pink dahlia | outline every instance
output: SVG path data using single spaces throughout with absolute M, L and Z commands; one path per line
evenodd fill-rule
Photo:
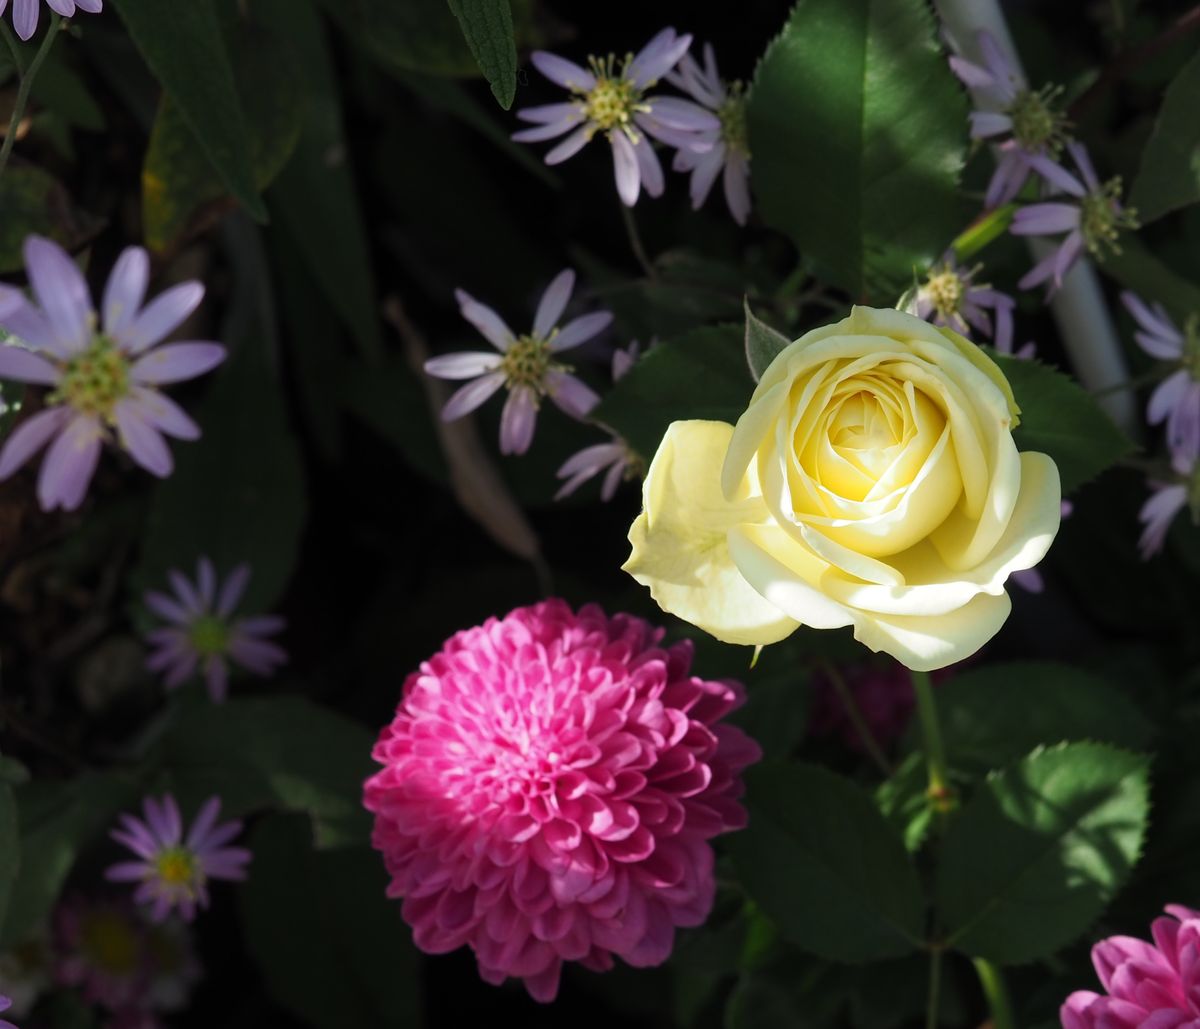
M 1151 925 L 1152 943 L 1134 937 L 1116 936 L 1097 943 L 1092 951 L 1093 963 L 1106 995 L 1079 990 L 1068 997 L 1060 1012 L 1063 1029 L 1132 1029 L 1143 1026 L 1167 1029 L 1200 1025 L 1200 912 L 1180 905 L 1168 905 L 1167 916 L 1156 919 Z
M 402 915 L 413 926 L 416 945 L 431 954 L 468 946 L 475 952 L 481 976 L 493 985 L 518 976 L 535 999 L 546 1003 L 556 996 L 563 960 L 578 961 L 594 971 L 609 970 L 616 955 L 635 967 L 658 965 L 670 955 L 676 928 L 702 924 L 715 895 L 711 837 L 746 825 L 739 773 L 761 756 L 757 744 L 721 719 L 743 700 L 739 683 L 706 681 L 690 674 L 692 647 L 687 641 L 662 648 L 663 630 L 626 613 L 609 617 L 595 604 L 575 612 L 562 600 L 549 600 L 456 634 L 405 683 L 394 721 L 383 730 L 372 756 L 385 767 L 366 782 L 364 803 L 376 816 L 373 839 L 392 877 L 388 896 L 403 898 Z

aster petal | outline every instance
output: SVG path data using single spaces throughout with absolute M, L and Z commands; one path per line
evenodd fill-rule
M 577 112 L 558 121 L 520 130 L 512 134 L 510 138 L 514 141 L 526 143 L 539 142 L 556 138 L 566 133 L 584 120 L 582 114 Z
M 141 467 L 160 478 L 164 478 L 170 475 L 174 467 L 172 455 L 159 431 L 147 420 L 138 401 L 125 398 L 117 404 L 114 412 L 116 421 L 119 443 Z
M 749 187 L 749 164 L 745 157 L 731 155 L 726 162 L 723 179 L 724 191 L 728 208 L 736 223 L 745 226 L 751 210 L 751 199 Z
M 442 421 L 453 421 L 473 411 L 482 405 L 504 385 L 506 377 L 504 372 L 498 371 L 483 376 L 468 383 L 459 389 L 450 397 L 442 411 Z
M 463 290 L 455 289 L 455 297 L 463 317 L 469 322 L 491 343 L 501 352 L 506 351 L 516 336 L 499 315 L 491 308 L 479 302 Z
M 607 503 L 614 497 L 624 477 L 625 467 L 625 460 L 622 458 L 611 466 L 602 483 L 601 494 L 602 501 Z
M 27 41 L 36 33 L 40 10 L 40 0 L 14 0 L 13 13 L 14 30 L 22 40 Z
M 268 641 L 235 634 L 229 641 L 228 654 L 231 660 L 257 675 L 264 677 L 272 675 L 277 667 L 287 663 L 288 656 L 285 650 L 276 644 Z
M 967 86 L 976 89 L 988 89 L 992 87 L 995 81 L 991 73 L 977 65 L 959 56 L 949 56 L 949 63 L 952 70 L 959 79 Z
M 197 577 L 196 584 L 202 608 L 206 612 L 212 610 L 216 593 L 217 579 L 215 567 L 212 560 L 205 554 L 199 558 L 197 565 Z
M 201 434 L 200 427 L 172 400 L 158 390 L 140 386 L 132 386 L 129 396 L 137 402 L 139 409 L 146 421 L 161 432 L 179 439 L 188 440 L 198 439 Z
M 592 89 L 597 82 L 593 74 L 573 62 L 552 53 L 538 50 L 531 53 L 531 60 L 537 70 L 544 76 L 553 82 L 575 92 L 586 92 Z
M 609 326 L 613 319 L 612 312 L 597 311 L 576 318 L 566 324 L 549 342 L 550 351 L 556 353 L 575 347 L 595 337 Z
M 494 352 L 461 352 L 452 354 L 441 355 L 427 360 L 423 366 L 426 374 L 439 378 L 451 380 L 472 379 L 492 371 L 499 367 L 503 361 L 502 355 Z
M 646 137 L 641 137 L 634 146 L 634 153 L 638 160 L 640 179 L 647 194 L 652 197 L 658 197 L 663 194 L 665 187 L 664 174 L 658 157 L 653 146 Z
M 162 341 L 183 323 L 196 309 L 204 298 L 205 290 L 202 284 L 192 281 L 175 286 L 162 293 L 147 305 L 127 324 L 114 334 L 114 338 L 131 354 L 137 354 Z
M 997 112 L 984 112 L 976 111 L 970 113 L 969 118 L 971 129 L 970 135 L 974 139 L 980 139 L 1007 133 L 1012 130 L 1013 125 L 1011 117 L 1005 114 Z
M 1068 171 L 1045 155 L 1046 154 L 1026 154 L 1025 159 L 1029 167 L 1053 186 L 1069 194 L 1078 198 L 1085 196 L 1087 191 L 1082 183 Z
M 517 119 L 537 124 L 548 124 L 558 122 L 577 114 L 582 117 L 582 104 L 578 101 L 574 101 L 535 106 L 521 109 L 516 112 Z
M 132 364 L 131 375 L 134 381 L 141 384 L 160 385 L 186 381 L 207 373 L 225 360 L 227 353 L 222 345 L 210 342 L 179 342 L 156 347 Z
M 62 358 L 69 356 L 71 351 L 59 342 L 53 329 L 44 315 L 31 304 L 20 290 L 0 283 L 0 328 L 31 348 Z
M 719 145 L 710 152 L 700 156 L 693 169 L 690 184 L 690 196 L 693 208 L 697 210 L 702 206 L 724 165 L 725 149 L 724 145 Z
M 103 0 L 74 0 L 75 5 L 81 10 L 90 13 L 100 13 L 103 8 Z
M 32 235 L 26 239 L 23 249 L 26 268 L 33 291 L 50 325 L 57 343 L 69 354 L 84 350 L 91 335 L 92 304 L 87 284 L 80 270 L 64 249 L 56 243 L 43 237 Z
M 229 670 L 226 661 L 219 655 L 210 655 L 204 663 L 204 676 L 206 689 L 211 700 L 214 704 L 224 703 L 228 693 Z
M 239 620 L 233 627 L 234 632 L 243 633 L 249 636 L 263 636 L 277 634 L 286 628 L 286 619 L 277 615 L 260 615 Z
M 114 882 L 127 882 L 142 881 L 154 872 L 146 862 L 121 862 L 108 867 L 104 874 L 106 880 Z
M 720 119 L 712 112 L 689 100 L 666 96 L 655 96 L 647 100 L 650 116 L 656 124 L 688 132 L 719 131 L 721 126 Z
M 1017 212 L 1010 227 L 1012 233 L 1018 235 L 1049 235 L 1072 231 L 1080 225 L 1080 210 L 1076 205 L 1053 202 L 1029 205 Z
M 1164 421 L 1179 404 L 1191 381 L 1189 371 L 1181 369 L 1167 378 L 1155 389 L 1150 398 L 1147 413 L 1148 422 L 1153 425 Z
M 57 439 L 49 448 L 41 467 L 38 484 L 38 497 L 43 510 L 48 511 L 58 507 L 68 511 L 77 509 L 82 502 L 98 463 L 103 429 L 97 417 L 75 416 L 60 432 Z
M 53 364 L 29 350 L 14 345 L 0 343 L 0 378 L 12 381 L 46 385 L 54 385 L 58 383 L 62 374 Z
M 640 171 L 638 159 L 632 144 L 624 133 L 617 132 L 611 135 L 610 140 L 613 158 L 616 184 L 619 197 L 626 206 L 632 207 L 636 203 L 640 189 Z
M 1030 289 L 1046 281 L 1052 277 L 1057 262 L 1060 248 L 1057 248 L 1040 261 L 1018 281 L 1018 288 L 1023 289 Z
M 505 455 L 523 455 L 531 445 L 536 425 L 537 408 L 536 397 L 532 389 L 525 386 L 517 386 L 510 391 L 502 412 L 500 428 L 500 452 Z
M 1187 489 L 1182 485 L 1172 485 L 1158 490 L 1143 504 L 1138 516 L 1139 521 L 1144 524 L 1144 529 L 1139 541 L 1139 548 L 1144 561 L 1162 549 L 1169 528 L 1174 519 L 1187 503 Z
M 574 132 L 556 146 L 546 153 L 543 159 L 547 165 L 555 165 L 563 162 L 578 153 L 592 138 L 593 131 L 590 126 L 585 125 Z
M 121 253 L 108 278 L 102 302 L 104 332 L 114 338 L 134 321 L 140 310 L 144 301 L 149 279 L 150 266 L 148 252 L 141 247 L 130 246 Z
M 1184 337 L 1160 305 L 1152 311 L 1134 292 L 1126 290 L 1121 293 L 1121 301 L 1141 328 L 1154 341 L 1154 349 L 1146 348 L 1151 355 L 1166 360 L 1173 360 L 1181 356 Z M 1143 337 L 1139 333 L 1138 340 Z
M 1066 148 L 1070 154 L 1076 166 L 1082 175 L 1083 182 L 1088 192 L 1096 192 L 1100 186 L 1100 182 L 1085 146 L 1077 140 L 1071 140 L 1066 143 Z
M 1061 286 L 1063 280 L 1083 250 L 1084 246 L 1084 240 L 1081 231 L 1072 231 L 1063 241 L 1057 252 L 1054 268 L 1054 278 L 1055 286 Z
M 599 404 L 600 398 L 598 394 L 576 377 L 566 372 L 552 370 L 545 376 L 545 384 L 548 395 L 555 404 L 568 415 L 582 420 Z
M 198 654 L 193 651 L 189 651 L 182 655 L 180 659 L 166 674 L 163 685 L 165 689 L 170 690 L 177 688 L 192 677 L 199 659 Z
M 191 622 L 191 617 L 185 609 L 177 601 L 158 591 L 147 591 L 143 598 L 145 605 L 157 616 L 173 624 L 183 626 Z
M 244 592 L 250 578 L 251 570 L 249 564 L 243 563 L 235 567 L 229 575 L 220 590 L 216 600 L 215 613 L 218 618 L 227 619 L 236 607 Z
M 688 50 L 693 38 L 689 33 L 678 37 L 673 28 L 665 28 L 653 37 L 634 57 L 625 73 L 642 89 L 651 85 L 673 68 Z
M 987 211 L 1014 200 L 1030 174 L 1030 166 L 1023 151 L 1005 143 L 1000 149 L 1000 156 L 986 191 L 984 205 Z
M 546 289 L 539 303 L 535 316 L 533 327 L 533 336 L 539 339 L 547 339 L 561 317 L 571 296 L 575 283 L 575 272 L 568 268 L 559 273 Z
M 40 412 L 20 423 L 9 436 L 0 452 L 0 480 L 7 479 L 24 464 L 54 436 L 62 430 L 72 416 L 70 410 L 62 407 L 54 407 Z

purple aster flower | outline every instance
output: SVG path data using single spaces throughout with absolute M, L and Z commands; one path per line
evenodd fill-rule
M 597 394 L 571 373 L 570 367 L 557 361 L 555 355 L 588 341 L 609 326 L 613 316 L 606 310 L 583 315 L 558 328 L 558 323 L 574 289 L 575 273 L 567 268 L 552 281 L 539 302 L 531 332 L 518 338 L 496 312 L 459 289 L 455 294 L 462 313 L 498 351 L 448 354 L 430 359 L 423 365 L 427 374 L 443 379 L 472 380 L 452 394 L 441 415 L 445 421 L 452 421 L 478 408 L 504 386 L 508 391 L 500 425 L 500 449 L 503 454 L 523 455 L 532 443 L 540 399 L 548 396 L 562 411 L 582 420 L 600 400 Z
M 582 149 L 598 133 L 604 133 L 611 145 L 618 193 L 625 205 L 633 207 L 643 186 L 650 196 L 660 196 L 665 186 L 661 165 L 647 134 L 671 145 L 707 149 L 712 145 L 695 134 L 720 130 L 718 116 L 684 99 L 645 95 L 649 89 L 678 63 L 691 44 L 691 35 L 678 36 L 671 27 L 660 31 L 641 51 L 619 63 L 614 55 L 587 58 L 590 70 L 548 52 L 534 51 L 531 61 L 545 77 L 570 91 L 570 101 L 518 110 L 517 117 L 536 126 L 516 132 L 512 139 L 523 142 L 545 141 L 570 133 L 544 156 L 547 164 L 561 163 Z
M 175 798 L 167 794 L 160 802 L 149 796 L 143 802 L 144 820 L 128 814 L 120 816 L 120 827 L 110 833 L 111 837 L 135 853 L 140 860 L 117 863 L 106 870 L 106 878 L 118 882 L 139 882 L 133 898 L 136 903 L 149 905 L 152 921 L 161 922 L 176 908 L 185 921 L 192 921 L 198 908 L 207 908 L 209 901 L 207 885 L 210 879 L 241 880 L 246 878 L 245 867 L 252 857 L 247 849 L 227 846 L 242 831 L 240 820 L 216 825 L 220 807 L 219 797 L 210 798 L 203 806 L 186 834 Z
M 6 996 L 0 994 L 0 1014 L 12 1008 L 12 1001 Z M 18 1029 L 12 1023 L 5 1020 L 0 1019 L 0 1029 Z
M 1167 482 L 1151 480 L 1152 493 L 1139 512 L 1138 518 L 1143 526 L 1139 547 L 1143 560 L 1147 560 L 1162 549 L 1168 531 L 1178 513 L 1190 504 L 1193 509 L 1193 518 L 1200 507 L 1200 478 L 1197 474 L 1197 457 L 1178 451 L 1172 458 L 1172 469 L 1177 475 L 1173 481 Z
M 13 0 L 13 23 L 15 31 L 22 40 L 29 40 L 36 31 L 39 22 L 41 0 Z M 102 10 L 103 0 L 45 0 L 46 4 L 54 11 L 64 17 L 73 17 L 77 10 L 89 13 L 98 13 Z M 3 15 L 8 5 L 8 0 L 0 0 L 0 16 Z
M 249 565 L 238 565 L 221 585 L 211 561 L 206 557 L 200 557 L 195 584 L 175 569 L 168 573 L 174 596 L 149 590 L 143 599 L 148 609 L 171 624 L 151 631 L 145 638 L 154 649 L 145 663 L 149 671 L 166 673 L 164 684 L 168 690 L 178 687 L 201 666 L 211 700 L 219 704 L 227 695 L 229 671 L 227 660 L 259 676 L 269 677 L 288 660 L 284 649 L 264 638 L 282 631 L 286 623 L 281 616 L 272 615 L 235 619 L 231 618 L 251 576 Z
M 676 69 L 666 76 L 667 81 L 688 94 L 701 105 L 716 114 L 719 126 L 696 132 L 696 138 L 710 144 L 710 149 L 698 151 L 693 142 L 677 150 L 672 166 L 675 171 L 691 172 L 690 194 L 694 209 L 699 209 L 705 201 L 718 175 L 723 172 L 723 184 L 727 206 L 739 225 L 745 225 L 750 211 L 749 175 L 750 155 L 747 132 L 744 87 L 740 81 L 726 83 L 719 75 L 712 46 L 704 44 L 704 68 L 688 53 L 683 56 Z
M 73 897 L 60 903 L 55 913 L 55 977 L 60 984 L 80 989 L 84 1000 L 91 1004 L 100 1004 L 112 1012 L 136 1004 L 144 991 L 147 979 L 145 944 L 148 927 L 129 901 L 111 899 L 95 900 Z
M 1120 298 L 1141 329 L 1134 336 L 1141 348 L 1152 357 L 1174 364 L 1177 369 L 1158 385 L 1150 397 L 1147 414 L 1149 423 L 1155 425 L 1166 421 L 1168 444 L 1172 452 L 1181 452 L 1192 457 L 1200 456 L 1200 314 L 1194 314 L 1188 319 L 1185 331 L 1180 331 L 1160 304 L 1149 307 L 1132 292 L 1125 291 Z
M 958 265 L 952 252 L 947 252 L 940 263 L 933 266 L 927 274 L 926 281 L 918 287 L 915 300 L 915 309 L 917 316 L 942 326 L 946 326 L 964 335 L 970 335 L 970 326 L 993 338 L 997 351 L 1011 353 L 1013 328 L 1012 313 L 1016 303 L 1012 298 L 988 285 L 973 281 L 983 265 L 964 270 Z M 987 310 L 995 314 L 995 330 Z
M 972 112 L 970 118 L 972 139 L 990 139 L 999 149 L 998 163 L 985 194 L 985 206 L 990 209 L 1009 202 L 1017 195 L 1031 174 L 1036 172 L 1049 182 L 1065 189 L 1070 176 L 1054 161 L 1063 146 L 1067 122 L 1055 104 L 1062 91 L 1060 87 L 1047 86 L 1035 91 L 1027 88 L 990 33 L 981 32 L 978 38 L 985 65 L 979 66 L 957 55 L 950 58 L 951 67 L 962 82 L 973 90 L 983 109 Z
M 1066 233 L 1058 248 L 1039 263 L 1018 282 L 1019 288 L 1028 289 L 1048 280 L 1057 288 L 1085 247 L 1097 259 L 1103 259 L 1105 246 L 1115 253 L 1121 252 L 1117 240 L 1121 230 L 1137 228 L 1136 210 L 1122 206 L 1120 199 L 1122 188 L 1119 175 L 1101 184 L 1085 148 L 1075 141 L 1066 145 L 1080 176 L 1069 175 L 1061 186 L 1076 202 L 1052 201 L 1025 206 L 1015 213 L 1010 231 L 1018 235 L 1046 236 Z
M 26 268 L 38 307 L 28 301 L 21 291 L 0 284 L 0 327 L 13 337 L 0 348 L 0 378 L 52 387 L 43 410 L 18 425 L 0 452 L 0 480 L 6 479 L 49 443 L 39 476 L 38 493 L 41 508 L 73 510 L 81 504 L 97 464 L 102 441 L 114 441 L 142 467 L 161 478 L 171 474 L 174 462 L 163 435 L 192 440 L 201 435 L 198 427 L 159 387 L 201 376 L 225 359 L 225 348 L 211 341 L 159 344 L 198 307 L 205 290 L 197 281 L 174 286 L 143 307 L 149 276 L 149 259 L 145 250 L 133 246 L 121 253 L 104 291 L 102 321 L 98 321 L 86 281 L 67 253 L 53 241 L 30 235 L 23 246 Z

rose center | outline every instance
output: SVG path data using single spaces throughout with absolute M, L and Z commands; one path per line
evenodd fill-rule
M 188 637 L 195 651 L 203 657 L 208 657 L 225 653 L 229 638 L 228 626 L 219 618 L 206 614 L 196 619 L 189 628 Z
M 1013 135 L 1022 148 L 1029 152 L 1044 150 L 1052 154 L 1058 153 L 1063 144 L 1063 137 L 1068 124 L 1064 115 L 1058 110 L 1055 102 L 1062 92 L 1062 87 L 1047 85 L 1036 91 L 1027 89 L 1018 94 L 1009 112 L 1013 125 Z
M 1120 232 L 1126 229 L 1136 229 L 1139 225 L 1135 209 L 1122 207 L 1120 200 L 1123 180 L 1118 176 L 1107 181 L 1098 189 L 1087 194 L 1080 202 L 1080 228 L 1089 251 L 1098 258 L 1102 258 L 1106 247 L 1114 253 L 1120 253 L 1121 249 L 1117 242 Z
M 721 140 L 732 153 L 749 157 L 749 152 L 744 86 L 742 82 L 737 81 L 730 84 L 728 97 L 716 112 L 720 122 Z
M 65 362 L 58 386 L 48 398 L 50 404 L 66 404 L 82 414 L 101 417 L 109 422 L 113 421 L 116 404 L 128 394 L 131 386 L 130 361 L 114 342 L 102 335 L 95 337 L 88 347 Z

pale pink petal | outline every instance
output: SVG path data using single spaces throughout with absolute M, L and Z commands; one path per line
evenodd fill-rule
M 468 383 L 456 391 L 449 399 L 443 409 L 441 417 L 445 422 L 453 421 L 477 409 L 501 388 L 505 382 L 505 374 L 499 371 L 488 374 Z
M 477 301 L 462 289 L 455 289 L 455 297 L 463 317 L 475 327 L 485 338 L 502 352 L 507 350 L 515 338 L 514 333 L 493 309 Z
M 607 328 L 613 320 L 612 312 L 599 311 L 580 316 L 570 321 L 550 340 L 549 349 L 556 353 L 569 349 L 593 338 Z
M 600 397 L 584 383 L 573 375 L 562 371 L 552 370 L 546 374 L 545 381 L 547 393 L 552 401 L 564 412 L 578 419 L 584 419 L 600 401 Z
M 122 252 L 111 272 L 106 285 L 102 303 L 104 332 L 114 337 L 132 323 L 141 309 L 149 279 L 150 264 L 147 250 L 132 245 Z
M 33 291 L 53 331 L 55 339 L 68 352 L 78 352 L 85 348 L 91 336 L 91 321 L 93 313 L 90 293 L 82 273 L 64 249 L 52 240 L 32 235 L 26 239 L 23 249 L 26 268 Z
M 427 360 L 424 365 L 424 372 L 434 377 L 451 380 L 472 379 L 492 371 L 499 367 L 504 359 L 501 355 L 493 352 L 464 352 L 438 356 Z
M 225 348 L 219 344 L 207 342 L 180 342 L 157 347 L 138 359 L 131 368 L 131 375 L 134 381 L 141 384 L 160 385 L 190 380 L 206 373 L 224 361 L 227 355 Z
M 538 339 L 546 339 L 557 324 L 569 300 L 575 284 L 575 272 L 568 268 L 559 273 L 546 289 L 539 303 L 535 316 L 533 327 L 533 336 Z
M 166 290 L 147 305 L 125 326 L 113 336 L 132 354 L 139 353 L 163 340 L 184 322 L 196 309 L 203 299 L 205 291 L 203 285 L 198 282 L 187 282 Z

